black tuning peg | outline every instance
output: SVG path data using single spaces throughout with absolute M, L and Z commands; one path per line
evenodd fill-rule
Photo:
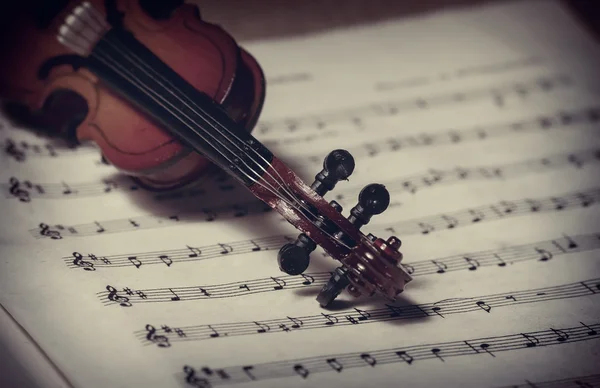
M 295 242 L 285 244 L 280 250 L 278 254 L 278 262 L 280 270 L 290 275 L 298 275 L 304 272 L 308 267 L 310 263 L 310 253 L 316 249 L 316 243 L 305 234 L 303 233 L 298 236 Z
M 347 180 L 349 176 L 353 173 L 355 165 L 354 159 L 350 153 L 345 150 L 339 149 L 330 152 L 324 160 L 323 165 L 323 169 L 315 176 L 315 180 L 311 186 L 311 187 L 318 195 L 323 196 L 329 191 L 331 191 L 340 180 Z
M 328 191 L 332 190 L 339 181 L 343 180 L 347 180 L 354 170 L 355 164 L 354 159 L 350 153 L 345 150 L 340 149 L 330 152 L 324 160 L 323 165 L 323 169 L 316 175 L 311 187 L 319 196 L 324 196 Z M 298 275 L 304 272 L 308 267 L 310 263 L 310 255 L 316 248 L 316 243 L 305 234 L 303 233 L 292 243 L 285 244 L 280 250 L 278 254 L 278 263 L 280 270 L 290 275 Z M 335 201 L 331 201 L 330 205 L 340 213 L 343 208 Z M 323 220 L 318 218 L 314 222 L 317 227 L 321 226 Z
M 328 281 L 323 287 L 318 295 L 316 299 L 322 307 L 328 307 L 350 283 L 347 277 L 347 269 L 342 266 L 337 268 L 333 271 L 332 275 Z
M 389 205 L 390 201 L 390 196 L 388 191 L 383 184 L 372 184 L 365 186 L 359 195 L 358 204 L 351 209 L 348 220 L 359 229 L 368 223 L 373 215 L 377 215 L 383 213 Z
M 316 243 L 305 234 L 301 233 L 294 242 L 285 244 L 280 250 L 278 254 L 278 263 L 280 270 L 290 275 L 298 275 L 304 272 L 308 267 L 310 263 L 310 255 L 317 247 Z M 335 208 L 338 212 L 342 212 L 342 207 L 335 201 L 331 201 L 330 205 Z M 318 228 L 322 223 L 322 216 L 316 220 L 315 224 Z

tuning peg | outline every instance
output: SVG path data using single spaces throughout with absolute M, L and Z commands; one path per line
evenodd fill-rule
M 359 195 L 358 204 L 350 210 L 351 215 L 347 219 L 359 229 L 368 223 L 373 215 L 377 215 L 383 213 L 389 205 L 390 201 L 390 196 L 388 191 L 383 184 L 372 184 L 365 186 Z
M 327 307 L 332 301 L 336 299 L 339 295 L 350 283 L 350 282 L 347 276 L 347 269 L 342 266 L 335 269 L 332 275 L 328 281 L 323 287 L 318 295 L 316 299 L 322 307 Z
M 316 249 L 317 245 L 312 239 L 302 232 L 294 242 L 285 244 L 280 250 L 278 254 L 278 264 L 281 271 L 291 275 L 298 275 L 304 272 L 308 267 L 310 263 L 310 254 Z M 341 205 L 340 205 L 335 201 L 331 201 L 330 205 L 339 212 L 343 210 Z M 321 217 L 314 223 L 317 227 L 321 225 L 323 221 Z
M 312 184 L 311 187 L 318 195 L 323 196 L 329 191 L 331 191 L 340 180 L 347 180 L 349 176 L 353 173 L 355 165 L 354 159 L 350 153 L 345 150 L 339 149 L 330 152 L 324 160 L 323 165 L 323 169 L 315 176 L 315 180 Z
M 310 263 L 310 253 L 316 249 L 317 244 L 305 234 L 301 233 L 297 238 L 295 242 L 285 244 L 280 250 L 278 254 L 278 262 L 280 270 L 290 275 L 298 275 L 304 272 L 308 267 Z

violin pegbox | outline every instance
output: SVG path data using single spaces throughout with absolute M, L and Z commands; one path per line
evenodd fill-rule
M 358 203 L 350 211 L 347 221 L 354 229 L 351 238 L 342 230 L 331 230 L 331 223 L 328 228 L 333 237 L 341 241 L 353 241 L 351 248 L 343 257 L 335 257 L 343 264 L 334 270 L 329 280 L 319 293 L 317 300 L 323 308 L 330 304 L 346 287 L 350 294 L 356 297 L 363 295 L 371 296 L 378 293 L 391 300 L 404 291 L 404 285 L 413 279 L 400 264 L 403 257 L 399 250 L 402 242 L 393 235 L 386 241 L 371 234 L 365 236 L 359 229 L 369 223 L 372 217 L 382 213 L 388 208 L 390 201 L 389 191 L 383 185 L 374 183 L 364 187 L 358 195 Z M 333 189 L 339 181 L 348 179 L 354 170 L 355 164 L 351 154 L 344 150 L 334 150 L 325 158 L 322 169 L 316 176 L 310 188 L 322 197 Z M 318 246 L 307 234 L 301 233 L 294 242 L 286 244 L 279 250 L 278 261 L 280 270 L 290 275 L 299 275 L 307 269 L 310 263 L 310 255 Z M 334 200 L 328 204 L 338 212 L 342 214 L 342 206 Z M 326 223 L 323 215 L 317 215 L 315 225 L 321 227 Z

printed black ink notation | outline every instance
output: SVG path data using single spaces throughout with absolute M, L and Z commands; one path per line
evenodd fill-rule
M 535 382 L 527 380 L 522 384 L 499 387 L 497 388 L 595 388 L 600 387 L 600 374 L 595 374 L 597 375 L 580 376 L 556 380 Z
M 105 255 L 94 253 L 84 253 L 74 252 L 70 255 L 62 258 L 68 268 L 95 271 L 98 267 L 105 268 L 132 268 L 141 269 L 153 265 L 161 265 L 169 268 L 175 264 L 194 262 L 234 255 L 245 255 L 270 250 L 278 250 L 282 244 L 296 240 L 293 236 L 278 235 L 258 238 L 251 240 L 233 241 L 204 246 L 193 247 L 188 245 L 184 248 L 158 251 Z M 600 233 L 564 237 L 498 250 L 472 252 L 465 255 L 457 255 L 429 261 L 422 261 L 414 263 L 407 262 L 403 263 L 409 273 L 421 275 L 466 269 L 475 270 L 480 267 L 496 265 L 503 267 L 518 262 L 539 259 L 547 261 L 556 256 L 567 253 L 586 251 L 600 248 Z
M 204 366 L 197 369 L 185 364 L 182 373 L 178 373 L 176 378 L 190 386 L 203 387 L 258 381 L 273 378 L 295 377 L 305 379 L 316 373 L 331 372 L 343 373 L 343 371 L 351 368 L 366 367 L 375 368 L 381 365 L 403 363 L 409 367 L 413 364 L 427 360 L 435 360 L 435 362 L 444 362 L 450 357 L 480 355 L 492 358 L 499 357 L 502 352 L 530 349 L 530 351 L 540 351 L 539 348 L 583 341 L 591 341 L 600 339 L 600 323 L 587 324 L 581 323 L 577 326 L 523 333 L 508 333 L 492 337 L 471 339 L 440 343 L 424 344 L 378 350 L 367 350 L 360 352 L 346 353 L 276 361 L 219 368 Z
M 417 86 L 421 86 L 437 82 L 449 81 L 459 79 L 480 75 L 504 73 L 516 69 L 521 69 L 538 65 L 544 62 L 540 58 L 534 57 L 519 60 L 504 62 L 461 68 L 455 70 L 437 74 L 433 76 L 427 76 L 415 77 L 398 81 L 389 82 L 382 82 L 375 84 L 374 90 L 384 91 Z
M 459 166 L 448 169 L 430 169 L 423 173 L 409 177 L 402 177 L 387 181 L 380 181 L 393 193 L 405 192 L 412 193 L 443 184 L 450 184 L 460 182 L 483 180 L 500 180 L 520 177 L 529 174 L 546 172 L 566 168 L 573 168 L 580 169 L 588 165 L 600 163 L 600 149 L 590 149 L 570 153 L 552 154 L 543 157 L 506 164 L 490 166 Z M 117 191 L 136 191 L 140 188 L 127 179 L 115 180 L 106 180 L 96 183 L 43 183 L 33 184 L 29 181 L 21 182 L 16 178 L 12 176 L 7 184 L 1 184 L 8 198 L 18 198 L 22 201 L 23 195 L 27 196 L 27 203 L 32 197 L 46 199 L 70 199 L 76 197 L 87 197 L 104 195 Z M 341 202 L 349 194 L 353 195 L 362 189 L 363 185 L 347 187 L 336 192 L 336 199 Z M 233 191 L 237 187 L 229 182 L 215 185 L 216 190 Z M 186 197 L 197 197 L 207 194 L 208 190 L 196 189 L 185 194 Z M 180 199 L 174 195 L 171 199 Z
M 7 198 L 14 197 L 21 198 L 13 192 L 13 188 L 17 188 L 26 193 L 29 198 L 28 203 L 32 198 L 51 199 L 69 199 L 77 197 L 89 197 L 109 194 L 116 191 L 131 192 L 140 190 L 140 187 L 127 179 L 105 179 L 99 182 L 71 184 L 65 182 L 55 183 L 33 183 L 29 180 L 20 180 L 15 177 L 11 177 L 8 184 L 2 184 L 1 186 L 6 193 Z
M 123 307 L 130 307 L 135 304 L 142 303 L 153 303 L 176 302 L 234 297 L 272 291 L 277 291 L 310 287 L 317 283 L 323 285 L 330 277 L 331 273 L 326 272 L 315 275 L 285 276 L 264 278 L 218 285 L 164 288 L 136 290 L 127 287 L 117 290 L 113 285 L 107 285 L 106 290 L 96 294 L 106 307 L 117 303 Z
M 164 330 L 155 329 L 153 325 L 147 325 L 145 330 L 141 330 L 134 333 L 138 340 L 147 345 L 157 344 L 160 348 L 165 342 L 170 343 L 184 341 L 196 341 L 237 336 L 273 333 L 279 333 L 303 330 L 340 327 L 399 320 L 432 317 L 444 318 L 450 315 L 477 312 L 491 313 L 500 307 L 544 302 L 600 294 L 600 279 L 594 279 L 581 282 L 537 289 L 514 291 L 497 294 L 481 296 L 449 299 L 433 303 L 399 306 L 386 304 L 380 308 L 364 310 L 356 309 L 335 312 L 328 314 L 322 313 L 318 315 L 289 317 L 248 322 L 217 323 L 180 327 L 185 336 L 174 333 L 166 325 Z M 149 338 L 150 334 L 155 334 L 160 333 L 161 340 L 157 342 L 154 338 Z
M 307 82 L 313 80 L 313 75 L 305 72 L 300 73 L 284 74 L 283 75 L 275 76 L 271 78 L 267 77 L 267 84 L 272 85 L 270 86 L 276 85 L 280 85 L 301 82 Z
M 400 235 L 415 234 L 427 234 L 464 227 L 486 222 L 539 213 L 546 213 L 585 208 L 597 205 L 600 201 L 600 188 L 593 188 L 549 197 L 531 198 L 509 201 L 503 201 L 474 208 L 469 208 L 449 213 L 431 216 L 384 225 L 378 224 L 371 224 L 372 232 L 389 233 Z M 262 215 L 269 213 L 273 214 L 270 207 L 258 200 L 244 204 L 207 208 L 200 212 L 194 212 L 175 214 L 168 216 L 143 216 L 124 219 L 107 220 L 68 226 L 57 224 L 51 227 L 44 223 L 48 228 L 64 237 L 80 237 L 95 236 L 113 233 L 123 233 L 179 225 L 188 222 L 198 223 L 242 217 Z M 39 239 L 48 237 L 42 233 L 42 229 L 39 227 L 28 231 L 34 238 Z M 279 222 L 286 222 L 281 218 Z
M 552 240 L 500 249 L 462 254 L 413 263 L 409 262 L 403 265 L 412 276 L 419 276 L 441 274 L 464 270 L 477 272 L 478 268 L 487 267 L 507 268 L 514 264 L 531 261 L 547 262 L 572 253 L 600 250 L 600 233 L 591 235 L 566 236 Z M 333 273 L 327 272 L 317 273 L 306 273 L 299 276 L 287 276 L 272 277 L 248 280 L 231 283 L 182 287 L 147 289 L 132 291 L 130 287 L 125 287 L 118 291 L 113 285 L 109 286 L 115 291 L 114 295 L 118 295 L 127 299 L 128 305 L 122 307 L 128 307 L 138 303 L 159 303 L 242 297 L 254 294 L 297 289 L 322 287 Z M 105 306 L 116 304 L 114 300 L 110 299 L 108 290 L 96 294 Z
M 113 233 L 119 233 L 144 229 L 151 229 L 185 224 L 189 222 L 193 223 L 206 222 L 213 222 L 223 219 L 227 219 L 243 217 L 271 212 L 271 208 L 267 204 L 257 201 L 247 203 L 237 204 L 211 208 L 207 208 L 200 212 L 192 212 L 184 214 L 175 214 L 168 216 L 145 216 L 114 220 L 101 221 L 95 221 L 91 223 L 71 226 L 66 226 L 61 224 L 57 224 L 51 227 L 44 223 L 46 229 L 58 234 L 61 238 L 68 237 L 78 237 L 95 236 Z M 43 234 L 41 227 L 30 230 L 31 234 L 36 238 L 45 238 L 49 236 Z M 199 214 L 203 217 L 201 219 L 197 218 Z
M 500 201 L 494 204 L 460 210 L 455 212 L 409 220 L 386 226 L 377 224 L 372 226 L 373 230 L 399 235 L 422 234 L 426 235 L 438 232 L 453 230 L 458 228 L 476 225 L 482 223 L 535 214 L 566 211 L 594 206 L 600 203 L 600 189 L 594 188 L 577 192 L 565 193 L 555 196 L 539 198 L 530 198 L 511 201 Z
M 459 166 L 448 169 L 431 169 L 427 172 L 410 177 L 403 177 L 388 181 L 381 181 L 389 191 L 394 193 L 407 192 L 414 194 L 421 190 L 444 184 L 450 184 L 468 181 L 489 180 L 501 180 L 513 178 L 517 178 L 531 174 L 548 172 L 566 168 L 580 169 L 587 165 L 600 164 L 600 149 L 592 149 L 572 153 L 552 154 L 544 157 L 516 162 L 504 165 L 464 167 Z M 344 192 L 354 193 L 363 186 L 358 187 L 349 187 L 340 192 L 336 192 L 338 201 L 344 200 Z
M 24 162 L 27 158 L 38 157 L 49 157 L 53 158 L 69 156 L 76 156 L 94 153 L 98 153 L 96 149 L 92 147 L 88 147 L 80 145 L 76 147 L 72 147 L 65 145 L 54 145 L 50 143 L 32 143 L 28 141 L 21 140 L 21 141 L 8 138 L 3 141 L 2 147 L 4 153 L 13 159 L 18 162 Z
M 88 271 L 93 271 L 100 267 L 120 268 L 129 267 L 140 269 L 150 265 L 162 265 L 169 267 L 177 263 L 193 262 L 236 255 L 240 255 L 271 250 L 279 250 L 283 244 L 295 241 L 294 236 L 271 236 L 261 238 L 223 243 L 197 247 L 186 246 L 186 248 L 166 250 L 162 251 L 133 253 L 113 255 L 82 254 L 75 251 L 71 256 L 63 257 L 66 265 L 72 269 L 81 268 Z
M 552 114 L 538 115 L 521 120 L 495 123 L 460 129 L 456 128 L 450 130 L 416 134 L 389 138 L 373 143 L 347 148 L 350 153 L 357 158 L 372 157 L 387 153 L 392 153 L 432 146 L 458 145 L 469 142 L 490 140 L 504 136 L 547 132 L 551 130 L 597 130 L 590 124 L 597 124 L 600 120 L 600 106 L 591 106 L 584 108 L 569 110 L 561 110 Z M 342 135 L 336 130 L 331 129 L 326 131 L 309 134 L 300 133 L 296 135 L 274 139 L 266 140 L 265 145 L 271 147 L 317 141 L 321 141 L 326 137 L 333 137 Z M 316 164 L 322 163 L 322 155 L 315 154 L 308 157 L 309 161 Z
M 358 130 L 363 130 L 365 126 L 364 121 L 371 117 L 380 117 L 393 116 L 411 111 L 430 110 L 435 108 L 483 101 L 487 101 L 502 109 L 508 100 L 515 97 L 521 99 L 526 98 L 530 95 L 550 93 L 559 90 L 570 87 L 572 83 L 569 77 L 559 74 L 542 77 L 536 77 L 526 81 L 509 84 L 505 83 L 499 85 L 469 90 L 457 91 L 418 98 L 413 98 L 396 101 L 389 101 L 348 108 L 334 111 L 294 118 L 285 118 L 277 120 L 263 120 L 257 124 L 257 134 L 278 136 L 277 132 L 284 131 L 289 132 L 315 130 L 327 130 L 328 125 L 340 122 L 349 124 Z

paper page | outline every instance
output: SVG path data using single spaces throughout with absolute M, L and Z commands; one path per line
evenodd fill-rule
M 210 177 L 195 188 L 166 196 L 145 192 L 102 162 L 93 146 L 70 150 L 6 122 L 0 132 L 4 150 L 0 278 L 0 302 L 39 345 L 73 387 L 396 387 L 529 386 L 546 382 L 560 386 L 598 383 L 600 324 L 600 268 L 597 257 L 600 246 L 600 166 L 598 47 L 556 1 L 511 2 L 290 40 L 259 42 L 245 47 L 256 56 L 268 77 L 267 101 L 254 134 L 310 184 L 329 151 L 343 147 L 354 155 L 357 167 L 348 182 L 341 182 L 325 198 L 338 200 L 347 215 L 365 184 L 384 183 L 392 195 L 389 209 L 361 229 L 386 239 L 393 234 L 403 241 L 404 263 L 414 278 L 396 303 L 375 297 L 355 299 L 343 293 L 330 309 L 322 309 L 314 299 L 336 264 L 318 248 L 304 276 L 288 276 L 278 270 L 276 256 L 279 247 L 299 232 L 231 180 Z

